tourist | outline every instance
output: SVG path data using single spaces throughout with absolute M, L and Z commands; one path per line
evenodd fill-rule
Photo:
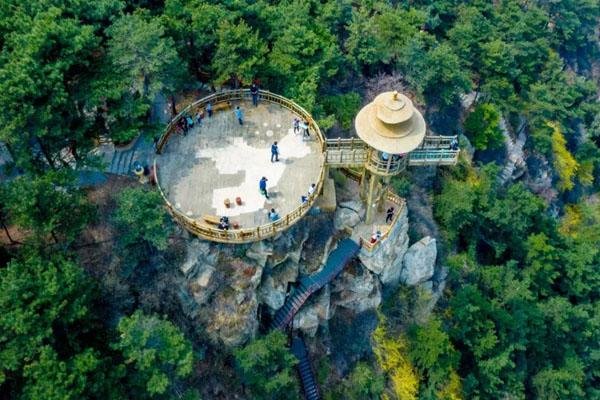
M 200 127 L 202 124 L 203 114 L 201 110 L 199 110 L 196 115 L 195 117 L 198 124 Z
M 277 142 L 276 140 L 272 145 L 271 148 L 271 162 L 274 162 L 273 158 L 274 159 L 275 157 L 275 162 L 278 162 L 279 160 L 279 152 Z
M 261 194 L 265 196 L 266 199 L 270 199 L 269 198 L 267 191 L 267 183 L 268 179 L 267 178 L 263 176 L 260 180 L 259 183 L 259 189 Z
M 389 159 L 389 154 L 386 152 L 381 152 L 381 157 L 382 161 L 387 162 Z
M 378 229 L 371 237 L 370 242 L 371 244 L 375 244 L 376 242 L 380 240 L 381 236 L 381 233 Z
M 308 121 L 304 120 L 300 126 L 303 132 L 303 137 L 310 138 L 309 128 L 309 124 Z
M 388 223 L 392 221 L 393 220 L 394 208 L 395 207 L 391 207 L 387 210 L 386 215 L 386 223 Z
M 293 123 L 293 130 L 295 134 L 299 133 L 300 131 L 300 120 L 298 118 L 294 118 Z
M 209 118 L 211 118 L 213 113 L 212 103 L 210 102 L 208 102 L 206 106 L 206 111 L 208 115 Z
M 188 130 L 194 126 L 194 121 L 189 115 L 185 117 L 185 118 L 187 125 Z
M 274 208 L 272 208 L 268 214 L 268 217 L 271 222 L 274 222 L 281 218 L 280 217 L 278 213 L 276 212 Z
M 258 99 L 259 91 L 258 87 L 256 83 L 252 83 L 250 90 L 252 98 L 253 105 L 256 107 L 258 103 Z
M 450 144 L 450 149 L 453 150 L 458 150 L 458 145 L 459 145 L 458 141 L 455 136 L 451 141 Z
M 229 218 L 225 216 L 222 216 L 220 219 L 220 224 L 219 222 L 218 228 L 224 230 L 228 230 L 229 228 Z
M 304 204 L 308 202 L 308 197 L 303 195 L 301 197 L 301 204 Z
M 236 108 L 234 111 L 236 118 L 237 118 L 240 125 L 243 125 L 243 113 L 239 106 L 236 106 Z
M 316 189 L 316 184 L 312 183 L 309 188 L 308 191 L 308 195 L 309 197 L 312 196 Z

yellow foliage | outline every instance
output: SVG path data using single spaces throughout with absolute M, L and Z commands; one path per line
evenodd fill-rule
M 459 375 L 454 371 L 452 371 L 449 376 L 449 379 L 445 386 L 440 390 L 438 392 L 436 397 L 441 400 L 462 400 L 461 394 L 462 392 L 462 387 Z
M 559 177 L 558 188 L 561 190 L 571 190 L 574 186 L 574 178 L 578 170 L 579 166 L 577 162 L 568 150 L 566 146 L 566 141 L 557 123 L 549 123 L 547 125 L 553 129 L 552 140 L 552 148 L 554 156 L 553 165 Z
M 594 182 L 594 177 L 593 173 L 594 169 L 594 165 L 592 161 L 588 160 L 580 163 L 577 175 L 579 181 L 582 185 L 587 186 L 591 186 Z
M 559 230 L 562 234 L 573 237 L 577 237 L 577 230 L 580 225 L 582 221 L 582 213 L 580 208 L 576 205 L 567 205 L 565 208 L 565 213 L 560 223 Z
M 383 326 L 385 324 L 380 320 L 380 324 L 373 334 L 373 338 L 375 343 L 374 350 L 378 363 L 382 370 L 387 373 L 392 384 L 394 393 L 399 400 L 417 400 L 417 395 L 419 378 L 406 353 L 407 345 L 406 339 L 402 336 L 394 337 L 390 337 Z

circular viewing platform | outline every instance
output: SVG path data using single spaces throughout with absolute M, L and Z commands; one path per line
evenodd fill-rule
M 157 185 L 172 216 L 190 232 L 204 239 L 226 243 L 247 243 L 268 238 L 290 227 L 308 212 L 322 188 L 324 175 L 323 136 L 311 116 L 301 107 L 290 100 L 266 91 L 260 91 L 258 105 L 253 106 L 250 92 L 246 89 L 216 93 L 191 104 L 173 119 L 158 142 L 155 166 Z M 308 122 L 310 136 L 304 137 L 302 130 L 295 132 L 293 128 L 294 117 Z M 179 120 L 191 117 L 195 124 L 183 135 Z M 262 176 L 267 178 L 268 200 L 259 192 L 259 182 Z M 271 146 L 276 140 L 279 148 L 279 162 L 271 162 Z M 218 225 L 222 216 L 229 217 L 229 229 L 220 229 Z M 243 126 L 239 123 L 234 110 L 238 105 L 243 112 Z M 280 218 L 271 222 L 268 214 L 273 207 Z M 205 115 L 200 125 L 196 119 L 198 111 Z M 308 196 L 309 187 L 313 184 L 317 185 L 313 195 Z M 212 106 L 212 117 L 208 116 L 206 108 L 209 102 Z M 308 199 L 302 203 L 302 196 Z

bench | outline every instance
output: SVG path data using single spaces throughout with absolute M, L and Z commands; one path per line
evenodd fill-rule
M 205 222 L 209 224 L 214 226 L 218 226 L 220 223 L 220 217 L 212 215 L 203 215 L 202 218 Z M 240 227 L 239 223 L 238 222 L 230 221 L 230 227 L 233 229 L 239 229 Z
M 214 104 L 212 108 L 214 112 L 222 110 L 230 110 L 232 107 L 232 105 L 230 101 L 225 101 L 227 102 L 222 102 Z
M 219 225 L 220 223 L 220 217 L 212 215 L 203 215 L 202 219 L 208 223 L 214 225 Z

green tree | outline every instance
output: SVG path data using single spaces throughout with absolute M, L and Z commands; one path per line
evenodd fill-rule
M 107 30 L 109 36 L 108 47 L 108 56 L 113 69 L 112 73 L 121 75 L 128 84 L 126 89 L 134 93 L 138 93 L 142 98 L 150 102 L 161 92 L 171 93 L 176 89 L 184 71 L 181 67 L 181 62 L 178 57 L 173 40 L 165 35 L 164 29 L 158 19 L 146 16 L 141 13 L 125 14 L 115 21 Z
M 117 380 L 125 373 L 122 366 L 116 366 L 107 358 L 103 358 L 95 351 L 89 348 L 65 361 L 59 359 L 57 354 L 50 346 L 45 346 L 41 349 L 39 358 L 24 368 L 25 382 L 21 399 L 25 400 L 29 399 L 33 400 L 42 398 L 50 400 L 75 400 L 85 398 L 94 398 L 117 399 L 124 395 L 120 389 L 121 383 Z
M 97 58 L 101 39 L 95 34 L 109 18 L 120 9 L 121 3 L 116 0 L 103 0 L 84 4 L 72 1 L 39 1 L 26 4 L 13 0 L 6 0 L 0 12 L 0 23 L 2 55 L 0 59 L 0 139 L 8 144 L 16 163 L 22 168 L 39 171 L 48 167 L 55 168 L 75 163 L 83 164 L 97 134 L 94 130 L 94 113 L 84 109 L 85 84 L 89 79 L 88 73 Z
M 93 214 L 91 206 L 88 204 L 83 192 L 75 186 L 73 179 L 68 173 L 51 171 L 43 175 L 36 176 L 26 175 L 18 177 L 9 183 L 2 196 L 5 207 L 12 221 L 21 227 L 32 232 L 34 236 L 41 244 L 48 236 L 52 236 L 56 242 L 60 240 L 68 243 L 74 240 L 89 221 Z
M 242 20 L 236 24 L 226 20 L 220 22 L 217 32 L 218 41 L 215 53 L 212 62 L 212 66 L 215 72 L 215 81 L 219 83 L 226 81 L 233 77 L 241 80 L 245 82 L 250 82 L 264 63 L 264 58 L 267 53 L 267 48 L 265 44 L 259 36 L 258 32 L 255 31 Z
M 479 150 L 494 149 L 501 147 L 503 143 L 503 136 L 499 126 L 500 120 L 500 114 L 492 104 L 488 103 L 477 104 L 475 109 L 470 113 L 465 121 L 464 126 L 466 132 L 475 148 Z
M 144 389 L 150 396 L 166 393 L 172 386 L 175 381 L 189 376 L 192 372 L 194 358 L 191 344 L 184 336 L 177 327 L 170 322 L 155 316 L 148 316 L 138 310 L 129 317 L 123 317 L 118 324 L 119 340 L 113 344 L 113 348 L 122 352 L 126 362 L 132 369 L 131 377 L 133 386 L 138 386 Z
M 374 399 L 380 399 L 385 389 L 385 378 L 372 369 L 367 363 L 359 362 L 354 368 L 348 377 L 344 380 L 343 389 L 343 398 L 351 400 Z
M 400 62 L 402 70 L 405 72 L 407 81 L 420 93 L 424 95 L 426 100 L 432 104 L 438 104 L 443 107 L 447 107 L 456 103 L 461 95 L 471 89 L 470 72 L 461 66 L 460 60 L 451 47 L 447 43 L 436 44 L 434 39 L 422 34 L 420 37 L 411 40 L 407 46 Z
M 286 345 L 287 341 L 285 335 L 279 331 L 274 331 L 265 336 L 254 340 L 242 348 L 235 350 L 236 367 L 244 383 L 250 391 L 253 398 L 261 400 L 292 399 L 297 399 L 299 389 L 295 372 L 293 368 L 298 361 L 290 352 Z
M 148 246 L 159 250 L 163 250 L 167 248 L 170 226 L 167 219 L 167 214 L 163 206 L 163 201 L 160 195 L 157 191 L 147 189 L 142 187 L 136 188 L 129 188 L 122 191 L 117 199 L 117 209 L 114 217 L 117 225 L 122 233 L 119 238 L 120 244 L 126 247 L 134 245 L 139 245 Z
M 22 368 L 38 358 L 44 345 L 51 344 L 65 352 L 78 331 L 78 327 L 88 319 L 90 295 L 89 290 L 90 284 L 79 267 L 71 261 L 58 254 L 48 257 L 35 253 L 23 253 L 23 258 L 11 261 L 6 267 L 0 270 L 0 355 L 0 384 L 9 377 L 19 375 Z

